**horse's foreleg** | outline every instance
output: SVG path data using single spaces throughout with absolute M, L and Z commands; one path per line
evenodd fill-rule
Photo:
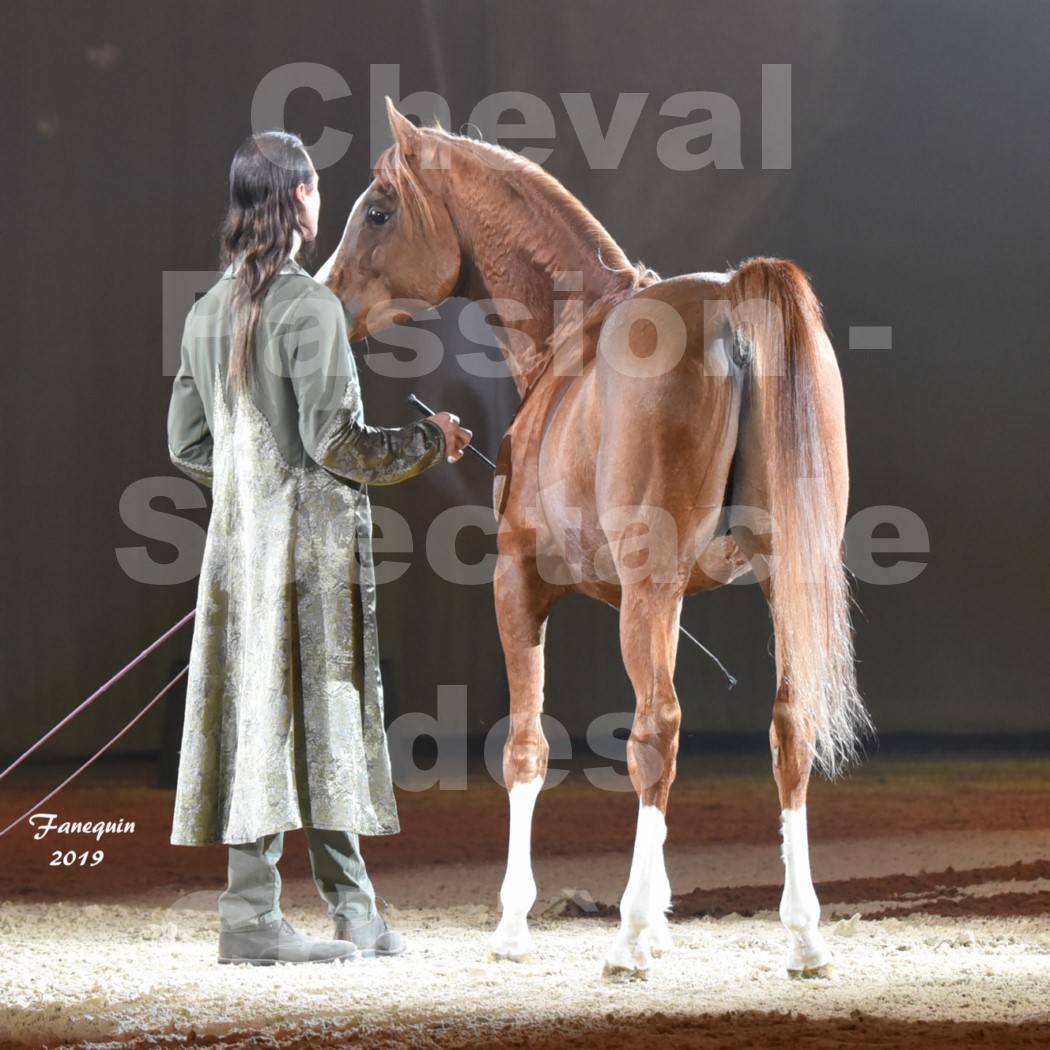
M 783 843 L 782 854 L 785 870 L 785 882 L 780 908 L 780 917 L 788 932 L 789 942 L 787 967 L 790 975 L 800 977 L 826 976 L 830 972 L 831 954 L 818 928 L 820 907 L 811 879 L 806 813 L 806 796 L 813 759 L 812 733 L 803 715 L 792 702 L 789 686 L 782 681 L 778 687 L 770 733 L 774 773 L 780 796 Z
M 621 645 L 625 664 L 636 693 L 636 713 L 628 746 L 628 768 L 640 802 L 630 876 L 620 904 L 621 925 L 605 964 L 605 975 L 647 977 L 653 956 L 673 947 L 667 921 L 672 898 L 662 850 L 666 836 L 665 816 L 669 791 L 676 772 L 680 710 L 673 684 L 681 597 L 667 589 L 651 587 L 632 594 L 626 589 L 621 606 Z
M 516 565 L 497 574 L 495 588 L 497 619 L 505 655 L 511 699 L 510 725 L 503 758 L 503 772 L 510 799 L 510 825 L 507 868 L 500 894 L 502 915 L 489 944 L 491 958 L 526 959 L 533 945 L 526 918 L 537 896 L 531 863 L 531 827 L 535 802 L 543 785 L 549 749 L 541 723 L 544 674 L 543 649 L 544 625 L 553 601 L 553 592 L 532 574 Z

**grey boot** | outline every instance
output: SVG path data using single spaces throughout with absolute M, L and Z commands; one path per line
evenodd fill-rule
M 334 936 L 338 941 L 351 943 L 357 947 L 362 958 L 390 957 L 402 954 L 406 948 L 406 942 L 404 936 L 398 932 L 389 929 L 384 919 L 380 914 L 373 919 L 352 927 L 344 923 L 336 922 Z
M 254 965 L 272 965 L 276 963 L 302 963 L 343 961 L 348 962 L 362 958 L 355 945 L 344 940 L 328 940 L 303 935 L 297 932 L 287 920 L 282 919 L 246 930 L 220 932 L 218 962 L 222 964 L 243 963 Z

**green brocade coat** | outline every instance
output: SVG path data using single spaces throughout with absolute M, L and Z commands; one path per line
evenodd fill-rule
M 213 488 L 213 503 L 201 573 L 187 687 L 187 701 L 171 842 L 177 844 L 243 843 L 288 829 L 311 827 L 376 835 L 399 831 L 385 732 L 376 625 L 368 484 L 399 483 L 442 459 L 445 449 L 442 431 L 430 421 L 392 430 L 365 426 L 342 304 L 291 260 L 265 293 L 255 341 L 257 387 L 252 397 L 226 394 L 233 268 L 189 312 L 167 419 L 171 461 L 192 479 Z

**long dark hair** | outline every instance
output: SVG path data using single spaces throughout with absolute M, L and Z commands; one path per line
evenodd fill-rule
M 308 234 L 300 222 L 294 188 L 300 184 L 311 185 L 315 173 L 301 139 L 293 133 L 278 130 L 259 133 L 248 138 L 232 158 L 229 181 L 229 207 L 221 229 L 221 265 L 238 264 L 232 298 L 232 344 L 226 385 L 247 392 L 255 381 L 256 367 L 254 343 L 263 297 L 293 249 L 295 231 L 301 234 L 305 248 Z

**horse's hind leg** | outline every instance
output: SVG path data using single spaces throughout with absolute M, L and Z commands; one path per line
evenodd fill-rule
M 770 742 L 774 777 L 778 788 L 781 809 L 782 851 L 785 879 L 779 914 L 788 934 L 787 970 L 791 977 L 825 977 L 831 973 L 831 952 L 819 930 L 820 906 L 812 881 L 809 856 L 806 803 L 809 780 L 814 758 L 814 733 L 811 725 L 795 699 L 778 663 L 778 683 L 770 730 Z M 733 530 L 741 546 L 752 553 L 752 564 L 768 599 L 769 579 L 768 544 L 747 531 Z
M 507 868 L 500 894 L 502 917 L 489 942 L 490 958 L 520 960 L 528 956 L 533 946 L 526 919 L 537 894 L 531 863 L 531 829 L 534 806 L 545 777 L 549 748 L 541 725 L 544 675 L 543 646 L 545 621 L 556 596 L 554 590 L 521 562 L 515 561 L 500 568 L 495 581 L 497 621 L 504 650 L 511 698 L 510 728 L 504 751 L 503 771 L 510 802 L 510 827 Z
M 636 693 L 636 712 L 628 747 L 628 768 L 640 802 L 631 873 L 620 905 L 621 925 L 605 964 L 605 976 L 647 977 L 653 955 L 672 948 L 666 913 L 670 908 L 670 886 L 665 869 L 663 847 L 666 835 L 665 816 L 669 791 L 676 771 L 680 709 L 673 683 L 681 599 L 676 585 L 647 584 L 624 589 L 620 618 L 621 645 L 624 662 Z
M 813 760 L 813 732 L 792 701 L 789 684 L 779 681 L 770 732 L 774 774 L 780 795 L 785 881 L 780 907 L 780 917 L 788 932 L 789 944 L 787 966 L 790 976 L 807 977 L 826 977 L 830 973 L 831 953 L 819 929 L 820 907 L 812 881 L 809 856 L 806 805 L 807 788 Z

